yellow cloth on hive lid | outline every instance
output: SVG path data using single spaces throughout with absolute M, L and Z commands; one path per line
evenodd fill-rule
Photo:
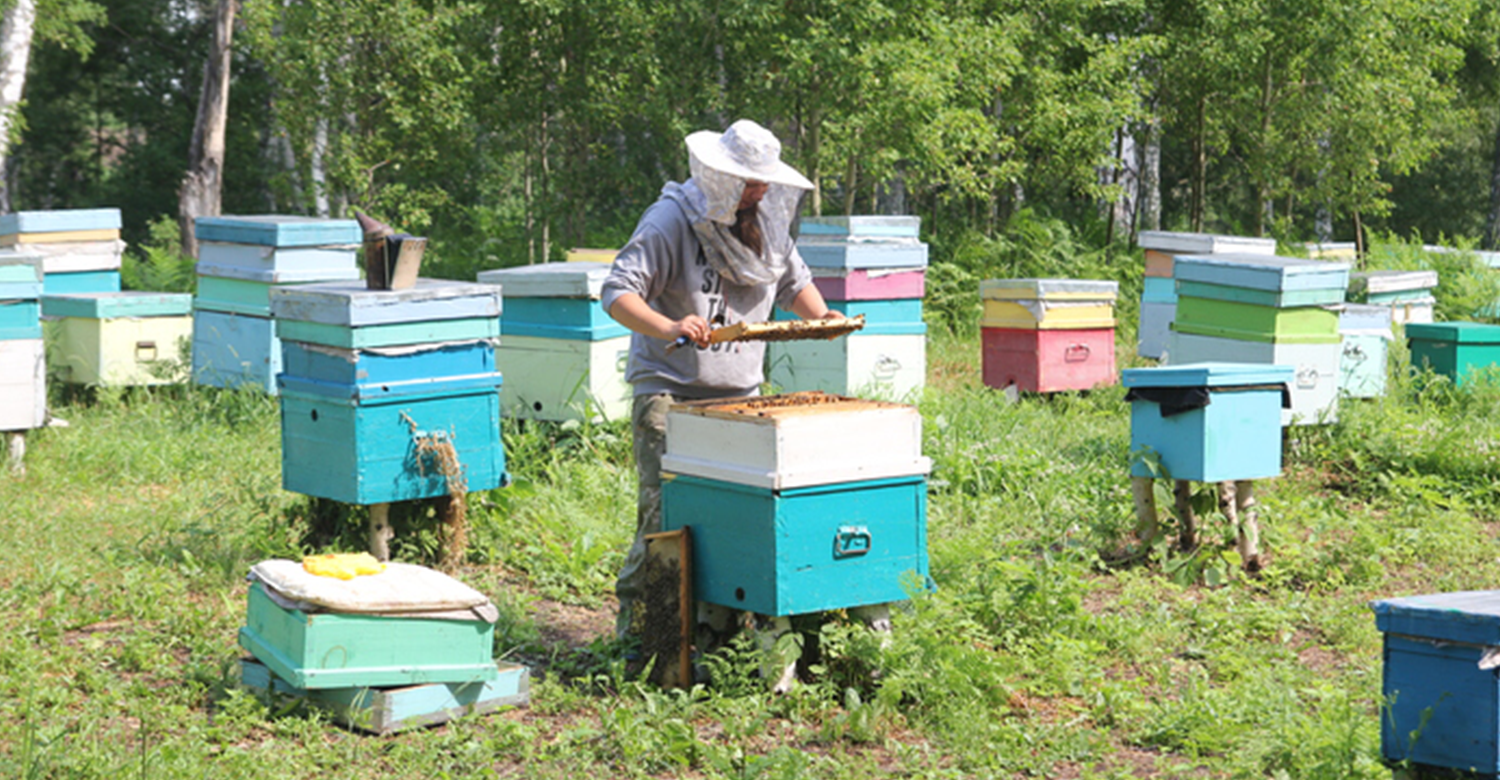
M 303 569 L 313 575 L 337 578 L 341 580 L 349 580 L 362 575 L 378 574 L 386 571 L 386 564 L 378 561 L 367 552 L 356 553 L 328 554 L 304 557 L 302 564 Z

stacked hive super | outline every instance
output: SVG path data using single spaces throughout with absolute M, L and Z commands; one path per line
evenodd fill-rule
M 219 387 L 254 386 L 274 394 L 282 357 L 272 321 L 270 293 L 273 286 L 359 279 L 358 250 L 363 236 L 356 221 L 274 215 L 199 217 L 194 226 L 199 245 L 198 290 L 194 303 L 192 365 L 194 382 Z
M 502 408 L 507 416 L 542 420 L 597 419 L 617 420 L 629 417 L 632 389 L 624 377 L 630 342 L 629 331 L 608 316 L 598 302 L 611 266 L 595 262 L 564 262 L 485 271 L 477 275 L 480 283 L 501 285 L 505 299 L 500 328 L 505 335 L 496 353 L 497 365 L 506 378 L 501 392 Z
M 0 432 L 6 433 L 12 468 L 21 469 L 21 451 L 24 446 L 23 432 L 44 425 L 46 412 L 46 364 L 39 303 L 43 286 L 43 258 L 37 255 L 0 249 Z
M 1339 329 L 1342 339 L 1339 386 L 1344 395 L 1355 398 L 1371 398 L 1384 396 L 1386 387 L 1388 343 L 1394 338 L 1391 321 L 1392 309 L 1384 305 L 1351 303 L 1345 305 L 1339 319 Z
M 1119 285 L 1108 281 L 1060 279 L 984 280 L 980 288 L 985 313 L 981 322 L 983 382 L 991 388 L 1043 393 L 1070 390 L 1084 390 L 1115 382 L 1115 323 L 1113 308 Z
M 786 391 L 819 390 L 840 394 L 875 393 L 890 398 L 904 398 L 925 386 L 926 356 L 926 327 L 921 315 L 929 248 L 918 239 L 920 219 L 908 216 L 809 217 L 801 220 L 798 247 L 829 307 L 850 317 L 866 315 L 865 328 L 848 336 L 829 340 L 774 342 L 767 347 L 769 381 Z M 794 314 L 777 309 L 776 319 L 796 319 Z
M 1361 272 L 1350 275 L 1349 299 L 1361 303 L 1384 306 L 1390 308 L 1390 318 L 1393 324 L 1424 323 L 1433 323 L 1433 310 L 1436 300 L 1433 293 L 1439 281 L 1437 272 L 1432 270 L 1413 271 L 1379 271 Z
M 329 712 L 344 725 L 380 733 L 445 722 L 455 717 L 528 702 L 530 676 L 524 667 L 492 661 L 493 628 L 498 614 L 492 603 L 482 594 L 441 573 L 413 565 L 390 563 L 368 573 L 345 570 L 331 576 L 316 574 L 295 560 L 266 560 L 251 568 L 246 625 L 239 631 L 239 644 L 254 656 L 241 662 L 243 683 L 249 687 L 291 694 Z
M 120 269 L 125 244 L 120 239 L 121 218 L 118 209 L 101 209 L 46 211 L 26 211 L 0 215 L 0 246 L 12 246 L 42 257 L 43 295 L 113 292 L 121 290 Z
M 1276 247 L 1274 239 L 1265 239 L 1206 234 L 1153 231 L 1142 231 L 1138 237 L 1138 244 L 1145 252 L 1145 270 L 1143 293 L 1138 330 L 1138 355 L 1161 360 L 1167 351 L 1171 324 L 1174 320 L 1178 296 L 1174 276 L 1174 258 L 1182 254 L 1205 255 L 1228 253 L 1274 255 Z
M 184 348 L 193 335 L 191 294 L 126 291 L 122 292 L 80 293 L 43 296 L 42 311 L 49 321 L 48 362 L 51 372 L 63 382 L 101 386 L 136 386 L 175 383 L 183 380 L 186 358 Z
M 1341 358 L 1340 313 L 1350 272 L 1349 264 L 1263 255 L 1176 256 L 1174 268 L 1179 300 L 1166 362 L 1176 365 L 1213 361 L 1292 366 L 1296 370 L 1291 387 L 1291 408 L 1283 412 L 1283 425 L 1328 423 L 1336 419 Z
M 504 481 L 504 457 L 499 434 L 499 392 L 502 375 L 495 370 L 495 341 L 499 335 L 500 289 L 489 285 L 419 279 L 414 287 L 400 290 L 369 290 L 363 282 L 332 282 L 276 287 L 271 292 L 271 311 L 282 350 L 282 373 L 278 374 L 282 414 L 283 486 L 292 491 L 353 504 L 370 505 L 492 489 Z
M 692 528 L 694 595 L 698 600 L 764 615 L 781 616 L 905 600 L 904 580 L 921 585 L 927 577 L 926 520 L 926 480 L 931 461 L 921 455 L 921 416 L 914 407 L 807 392 L 788 395 L 675 404 L 667 414 L 662 493 L 663 529 Z

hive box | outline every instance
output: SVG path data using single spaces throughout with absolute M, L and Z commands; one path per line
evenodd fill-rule
M 1411 365 L 1415 371 L 1429 367 L 1436 373 L 1450 378 L 1459 387 L 1471 381 L 1475 372 L 1486 372 L 1500 362 L 1500 326 L 1470 322 L 1445 322 L 1441 323 L 1410 323 L 1405 326 L 1405 333 L 1410 345 Z
M 558 339 L 511 335 L 507 330 L 497 352 L 497 363 L 506 377 L 500 393 L 504 415 L 517 418 L 560 421 L 575 419 L 612 420 L 628 419 L 634 390 L 625 378 L 631 337 L 623 336 L 602 340 Z
M 357 245 L 335 245 L 280 247 L 263 245 L 206 241 L 200 243 L 198 270 L 199 275 L 217 275 L 254 278 L 248 275 L 274 273 L 283 275 L 288 280 L 302 281 L 347 279 L 351 269 L 358 277 L 359 257 Z
M 276 375 L 281 371 L 282 349 L 276 336 L 273 321 L 268 318 L 199 309 L 193 312 L 192 370 L 194 383 L 216 387 L 233 388 L 245 385 L 256 387 L 274 395 L 276 391 Z
M 850 242 L 803 236 L 798 239 L 797 248 L 808 267 L 861 269 L 880 268 L 925 268 L 928 263 L 928 246 L 913 239 L 893 239 L 885 241 Z
M 519 298 L 506 295 L 504 312 L 500 319 L 500 329 L 505 334 L 550 339 L 596 341 L 628 336 L 629 330 L 610 317 L 596 300 L 577 298 Z
M 595 262 L 607 264 L 613 263 L 618 251 L 613 249 L 599 249 L 577 248 L 567 251 L 565 258 L 567 262 Z
M 395 687 L 357 687 L 311 690 L 296 688 L 273 674 L 268 667 L 254 660 L 241 659 L 241 682 L 245 687 L 304 699 L 311 706 L 329 714 L 335 721 L 348 727 L 382 735 L 445 723 L 461 717 L 488 713 L 507 706 L 523 706 L 529 703 L 529 670 L 523 666 L 501 662 L 496 664 L 497 676 L 491 681 L 466 683 L 433 683 Z
M 857 215 L 853 216 L 803 217 L 799 222 L 799 237 L 864 240 L 915 239 L 919 236 L 920 217 L 910 216 Z
M 1097 386 L 1114 384 L 1115 379 L 1114 328 L 1092 329 L 1019 329 L 983 327 L 982 332 L 982 376 L 985 386 L 1001 389 L 1013 386 L 1019 391 L 1044 393 L 1068 390 L 1086 390 Z
M 603 284 L 610 274 L 610 267 L 600 264 L 569 264 L 565 262 L 532 265 L 482 271 L 477 276 L 478 283 L 501 286 L 507 300 L 522 298 L 573 298 L 598 300 L 601 296 Z
M 197 291 L 194 301 L 194 308 L 266 317 L 270 317 L 270 288 L 276 285 L 301 284 L 324 281 L 355 280 L 359 278 L 359 269 L 351 263 L 342 270 L 323 269 L 311 271 L 251 270 L 239 266 L 210 264 L 200 261 L 196 266 L 198 276 Z
M 142 386 L 181 382 L 187 357 L 182 350 L 192 338 L 191 294 L 128 292 L 49 296 L 43 298 L 43 312 L 50 318 L 58 318 L 47 357 L 51 369 L 63 382 L 105 386 Z
M 376 388 L 368 395 L 361 387 L 339 388 L 280 374 L 283 485 L 286 490 L 353 504 L 366 505 L 441 496 L 451 492 L 438 461 L 417 449 L 422 440 L 451 443 L 463 472 L 466 491 L 481 491 L 500 486 L 505 480 L 504 455 L 499 434 L 499 374 L 449 379 L 421 388 L 424 392 L 388 392 Z
M 1390 309 L 1379 304 L 1347 304 L 1340 316 L 1340 332 L 1342 339 L 1339 385 L 1341 390 L 1346 396 L 1358 398 L 1372 398 L 1384 395 L 1386 386 L 1387 342 L 1393 338 L 1390 323 Z
M 54 273 L 47 273 L 43 281 L 43 295 L 58 295 L 118 292 L 122 289 L 119 270 L 98 270 Z
M 99 230 L 119 230 L 121 226 L 120 210 L 114 208 L 36 211 L 21 211 L 0 215 L 0 236 Z
M 1168 361 L 1172 366 L 1210 361 L 1292 367 L 1294 375 L 1289 384 L 1291 393 L 1291 407 L 1282 411 L 1281 425 L 1330 423 L 1336 421 L 1342 348 L 1341 341 L 1309 344 L 1251 341 L 1173 332 L 1168 352 Z
M 246 625 L 239 631 L 239 644 L 283 680 L 298 689 L 313 690 L 434 683 L 481 683 L 498 677 L 492 656 L 493 624 L 481 619 L 456 620 L 349 613 L 306 612 L 281 606 L 268 596 L 262 583 L 256 582 L 249 589 Z
M 1240 254 L 1188 255 L 1176 257 L 1173 275 L 1179 282 L 1188 281 L 1274 292 L 1284 294 L 1323 289 L 1337 289 L 1341 294 L 1347 288 L 1350 271 L 1350 264 L 1270 255 Z
M 1171 324 L 1175 318 L 1176 305 L 1175 301 L 1171 303 L 1143 301 L 1141 305 L 1140 318 L 1138 329 L 1138 345 L 1137 354 L 1143 357 L 1161 359 L 1166 355 L 1169 342 Z
M 1431 291 L 1438 286 L 1439 278 L 1435 270 L 1400 271 L 1386 270 L 1352 273 L 1350 281 L 1349 292 L 1351 300 L 1368 303 L 1388 303 L 1396 301 L 1414 301 L 1431 297 Z
M 1143 231 L 1138 234 L 1137 243 L 1145 251 L 1146 277 L 1170 278 L 1174 276 L 1174 257 L 1181 254 L 1195 254 L 1200 255 L 1226 253 L 1264 255 L 1274 255 L 1276 247 L 1275 239 L 1267 239 L 1209 234 L 1156 231 Z
M 889 335 L 920 335 L 926 333 L 926 326 L 922 319 L 922 299 L 881 299 L 869 300 L 826 301 L 828 308 L 851 318 L 864 315 L 866 321 L 863 327 L 854 333 L 861 337 Z M 775 320 L 787 321 L 799 319 L 794 313 L 777 308 L 773 311 Z
M 1094 329 L 1114 327 L 1113 303 L 1117 295 L 1118 283 L 1105 281 L 1062 279 L 995 279 L 982 281 L 980 288 L 983 307 L 982 328 L 1049 328 Z
M 0 340 L 0 431 L 19 431 L 42 427 L 45 421 L 46 409 L 46 365 L 44 343 L 41 338 Z
M 90 271 L 119 271 L 126 243 L 117 239 L 100 241 L 28 244 L 23 247 L 25 251 L 42 256 L 43 271 L 48 274 L 85 272 Z
M 1496 646 L 1500 646 L 1500 591 L 1473 591 L 1405 597 L 1372 602 L 1376 625 L 1383 635 L 1383 662 L 1382 699 L 1388 703 L 1380 712 L 1382 757 L 1391 762 L 1405 761 L 1492 777 L 1500 772 L 1500 681 L 1493 667 L 1485 668 Z
M 694 596 L 702 601 L 764 615 L 781 616 L 905 600 L 908 596 L 902 582 L 925 583 L 928 571 L 926 543 L 926 478 L 920 475 L 771 490 L 687 475 L 663 473 L 662 524 L 664 529 L 692 528 Z
M 1175 305 L 1178 296 L 1177 285 L 1174 279 L 1167 277 L 1144 277 L 1143 282 L 1142 303 L 1166 303 Z
M 879 300 L 884 299 L 921 299 L 925 293 L 925 271 L 921 269 L 895 268 L 879 269 L 811 268 L 815 285 L 827 301 Z
M 815 390 L 844 395 L 871 395 L 889 399 L 907 399 L 925 386 L 926 344 L 925 325 L 916 325 L 917 333 L 889 335 L 868 335 L 857 333 L 835 339 L 775 342 L 766 345 L 767 380 L 784 392 Z
M 1274 308 L 1309 307 L 1341 304 L 1345 299 L 1345 290 L 1333 287 L 1286 291 L 1276 290 L 1265 290 L 1184 280 L 1175 280 L 1176 295 L 1204 300 L 1212 300 Z
M 1148 448 L 1159 456 L 1161 464 L 1173 479 L 1205 481 L 1248 480 L 1279 475 L 1281 468 L 1281 428 L 1282 386 L 1293 380 L 1292 367 L 1222 363 L 1199 363 L 1167 367 L 1128 369 L 1122 373 L 1122 384 L 1131 390 L 1131 452 Z M 1208 388 L 1209 404 L 1164 417 L 1162 403 L 1143 397 L 1159 391 Z M 1143 462 L 1133 462 L 1131 475 L 1141 477 L 1155 476 Z
M 915 407 L 818 393 L 800 393 L 788 395 L 689 402 L 672 406 L 667 415 L 662 471 L 777 490 L 835 483 L 924 475 L 930 470 L 931 460 L 921 455 L 921 417 Z
M 1434 322 L 1434 309 L 1437 299 L 1429 297 L 1403 301 L 1389 302 L 1393 324 L 1430 323 Z
M 361 282 L 326 282 L 272 289 L 272 315 L 280 339 L 344 348 L 370 348 L 495 338 L 499 336 L 501 306 L 500 287 L 442 280 L 418 279 L 415 287 L 402 290 L 367 290 Z
M 0 301 L 0 340 L 19 340 L 39 339 L 43 337 L 40 304 L 36 299 L 28 300 L 22 299 L 11 301 Z
M 491 377 L 496 371 L 495 340 L 478 340 L 389 348 L 347 349 L 283 340 L 283 374 L 298 378 L 312 393 L 347 398 L 376 398 L 384 395 L 431 392 L 456 380 L 466 380 L 471 377 Z
M 1179 296 L 1173 330 L 1181 333 L 1223 337 L 1242 340 L 1287 343 L 1326 343 L 1339 341 L 1339 312 L 1337 308 L 1317 306 L 1276 307 L 1192 297 L 1183 294 Z
M 321 218 L 290 215 L 223 215 L 196 218 L 194 226 L 195 236 L 198 241 L 239 244 L 250 244 L 271 247 L 296 247 L 343 246 L 346 253 L 363 241 L 363 234 L 355 220 Z M 213 263 L 227 264 L 231 261 L 211 253 L 209 258 L 199 257 Z

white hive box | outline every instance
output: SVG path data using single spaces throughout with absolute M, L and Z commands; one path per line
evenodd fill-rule
M 0 431 L 18 431 L 43 427 L 46 410 L 46 365 L 44 343 L 41 338 L 0 340 Z
M 773 342 L 767 345 L 767 380 L 785 392 L 817 390 L 844 395 L 875 396 L 892 400 L 905 399 L 925 387 L 926 359 L 926 335 L 920 334 L 862 335 L 858 333 L 830 340 L 816 340 Z
M 624 379 L 630 344 L 630 336 L 593 341 L 525 336 L 504 336 L 496 351 L 496 363 L 506 377 L 501 387 L 502 413 L 508 417 L 558 421 L 590 417 L 595 420 L 621 420 L 630 417 L 633 387 Z
M 1302 344 L 1251 341 L 1175 332 L 1171 334 L 1170 346 L 1166 360 L 1167 364 L 1175 366 L 1202 362 L 1239 363 L 1291 366 L 1294 370 L 1293 380 L 1289 385 L 1292 407 L 1282 410 L 1282 425 L 1298 424 L 1305 425 L 1336 422 L 1339 395 L 1342 342 Z
M 666 447 L 662 462 L 662 471 L 776 490 L 846 482 L 927 474 L 932 462 L 921 454 L 921 417 L 916 407 L 816 393 L 798 393 L 778 396 L 692 402 L 674 405 L 667 414 Z

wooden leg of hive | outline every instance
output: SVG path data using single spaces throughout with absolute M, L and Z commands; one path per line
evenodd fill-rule
M 25 474 L 24 456 L 25 452 L 25 431 L 11 431 L 4 434 L 7 441 L 8 463 L 11 472 L 19 476 Z
M 1257 505 L 1254 494 L 1253 481 L 1245 480 L 1235 482 L 1235 502 L 1239 521 L 1238 530 L 1238 551 L 1241 556 L 1244 570 L 1251 573 L 1260 571 L 1263 565 L 1259 549 L 1259 534 Z
M 389 561 L 389 543 L 393 536 L 393 532 L 389 520 L 389 513 L 390 505 L 386 503 L 378 503 L 369 506 L 368 544 L 370 554 L 378 560 L 383 561 Z
M 1158 532 L 1158 517 L 1154 489 L 1154 479 L 1150 477 L 1131 477 L 1131 485 L 1137 522 L 1135 532 L 1137 540 L 1143 544 L 1149 544 L 1155 539 Z
M 467 546 L 466 501 L 464 495 L 444 495 L 437 498 L 437 514 L 444 527 L 444 546 L 441 554 L 443 567 L 450 569 L 457 567 L 463 560 Z
M 1198 536 L 1196 518 L 1192 505 L 1192 483 L 1187 480 L 1175 480 L 1174 487 L 1175 508 L 1179 522 L 1179 546 L 1184 551 L 1191 551 L 1196 549 L 1198 545 Z

